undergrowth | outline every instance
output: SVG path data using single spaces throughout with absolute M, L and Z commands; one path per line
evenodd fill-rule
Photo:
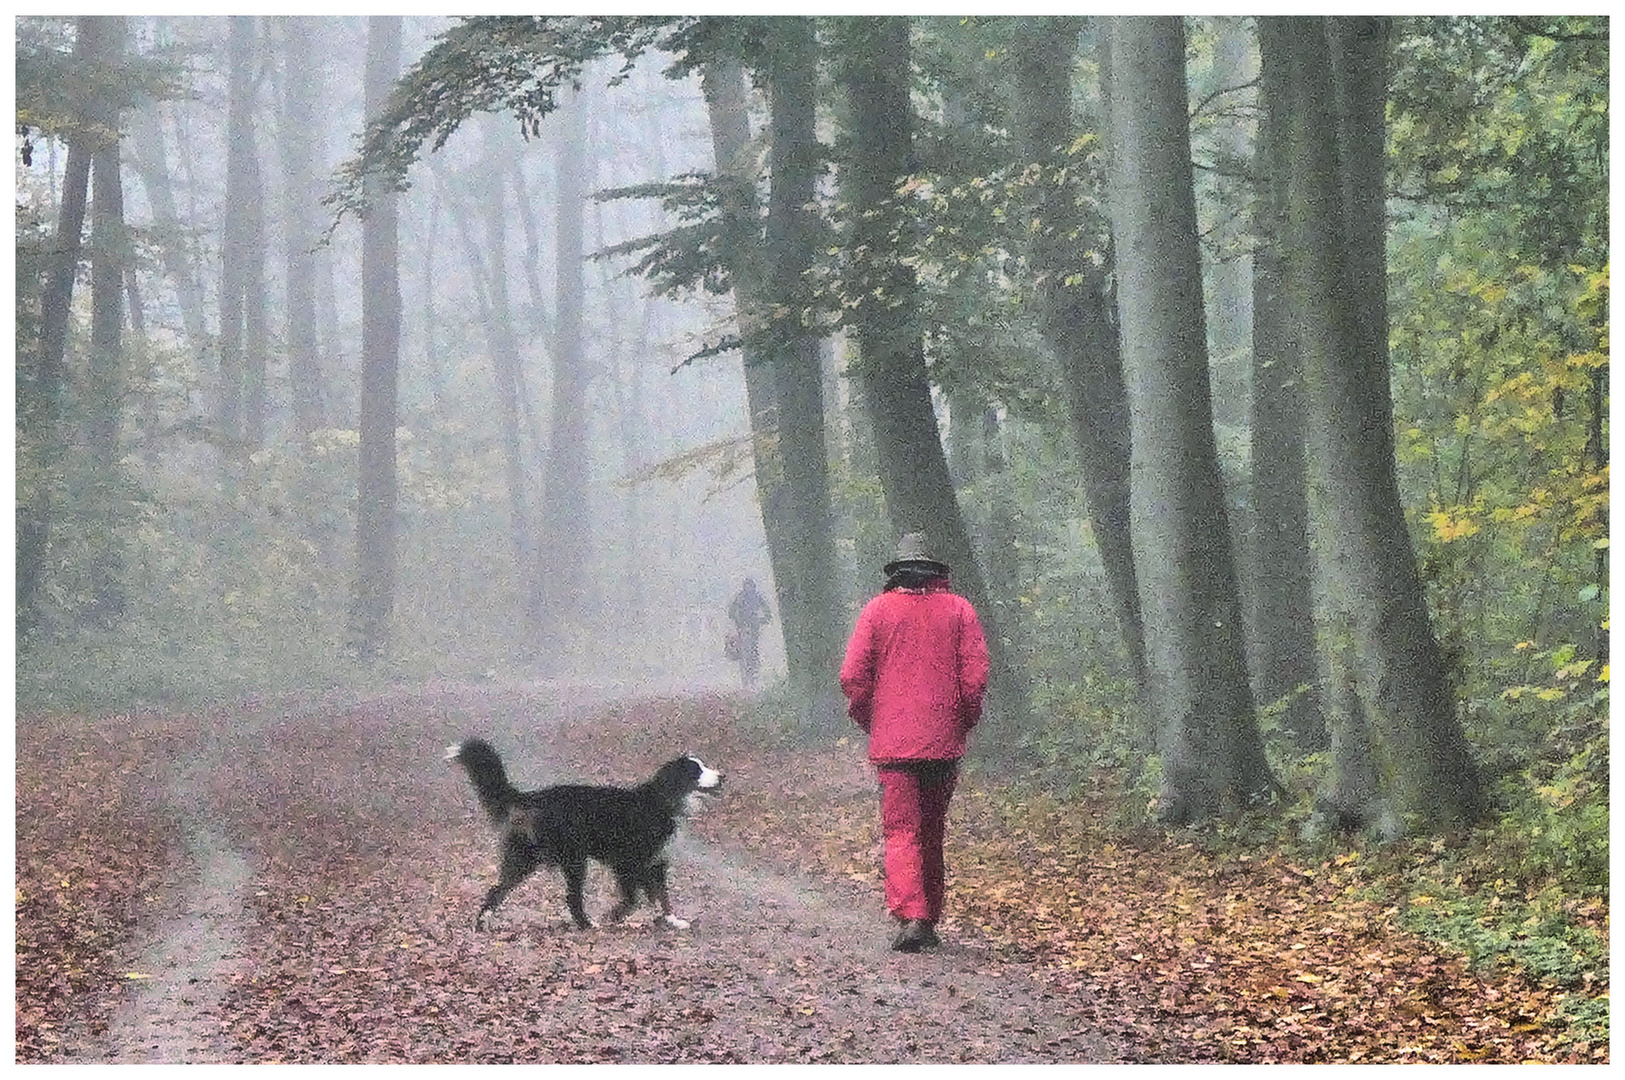
M 1178 841 L 1216 861 L 1270 855 L 1303 865 L 1332 864 L 1357 869 L 1362 895 L 1397 912 L 1400 928 L 1464 958 L 1472 971 L 1517 968 L 1533 984 L 1557 990 L 1559 1006 L 1542 1020 L 1560 1044 L 1607 1045 L 1609 1026 L 1609 888 L 1608 735 L 1604 710 L 1582 723 L 1570 714 L 1548 737 L 1497 770 L 1492 812 L 1474 828 L 1448 839 L 1414 838 L 1389 842 L 1312 828 L 1315 794 L 1332 766 L 1328 752 L 1304 753 L 1293 748 L 1265 715 L 1262 725 L 1272 768 L 1285 789 L 1275 805 L 1177 831 Z M 1106 807 L 1096 823 L 1103 838 L 1126 845 L 1163 832 L 1151 812 L 1159 776 L 1158 763 L 1131 707 L 1100 707 L 1101 696 L 1076 689 L 1047 700 L 1051 719 L 1023 737 L 1035 766 L 1024 774 L 993 777 L 1007 786 L 1013 801 L 1087 800 Z M 1103 700 L 1128 702 L 1126 686 Z

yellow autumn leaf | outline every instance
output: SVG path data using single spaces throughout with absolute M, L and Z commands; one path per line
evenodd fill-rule
M 1458 516 L 1447 510 L 1441 508 L 1429 512 L 1427 516 L 1433 527 L 1436 538 L 1444 544 L 1473 535 L 1480 531 L 1479 525 L 1465 514 Z

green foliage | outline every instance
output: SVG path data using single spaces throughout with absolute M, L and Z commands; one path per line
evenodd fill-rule
M 732 289 L 739 254 L 761 244 L 760 222 L 744 216 L 740 211 L 756 205 L 755 194 L 732 177 L 701 173 L 682 174 L 667 182 L 603 190 L 596 196 L 601 202 L 622 199 L 658 199 L 663 210 L 678 224 L 666 232 L 613 245 L 593 255 L 598 260 L 637 255 L 627 272 L 649 281 L 657 293 L 673 297 L 696 291 L 722 296 Z
M 1593 980 L 1606 962 L 1608 945 L 1593 932 L 1572 922 L 1560 912 L 1551 910 L 1549 898 L 1537 897 L 1530 901 L 1500 892 L 1466 894 L 1451 883 L 1437 880 L 1416 881 L 1403 914 L 1404 927 L 1422 936 L 1450 943 L 1461 949 L 1475 967 L 1506 961 L 1522 965 L 1536 981 L 1577 988 Z
M 1499 822 L 1480 835 L 1505 878 L 1587 897 L 1607 885 L 1606 745 L 1608 588 L 1608 319 L 1607 48 L 1605 23 L 1594 19 L 1452 18 L 1400 20 L 1389 114 L 1391 173 L 1401 197 L 1389 240 L 1391 345 L 1399 475 L 1435 620 L 1471 735 L 1497 775 Z
M 689 20 L 664 17 L 485 16 L 466 18 L 439 36 L 433 46 L 401 77 L 383 114 L 369 124 L 358 153 L 339 170 L 339 187 L 328 199 L 339 215 L 365 212 L 367 179 L 377 177 L 385 190 L 406 191 L 408 171 L 426 149 L 438 151 L 469 117 L 484 113 L 511 113 L 526 136 L 537 135 L 546 116 L 557 108 L 560 92 L 580 81 L 588 64 L 616 55 L 625 61 L 618 78 L 623 78 L 636 58 L 687 28 Z
M 16 118 L 23 155 L 30 158 L 36 137 L 67 139 L 83 136 L 97 142 L 117 136 L 103 127 L 86 127 L 85 114 L 91 102 L 123 108 L 182 95 L 187 72 L 187 57 L 164 50 L 127 58 L 120 64 L 93 66 L 74 56 L 77 18 L 56 16 L 19 16 L 15 21 L 16 64 L 15 68 Z
M 1402 192 L 1420 201 L 1448 204 L 1505 218 L 1518 249 L 1559 253 L 1567 260 L 1596 264 L 1607 258 L 1608 24 L 1606 17 L 1551 19 L 1454 17 L 1402 19 L 1398 28 L 1390 109 L 1393 172 Z

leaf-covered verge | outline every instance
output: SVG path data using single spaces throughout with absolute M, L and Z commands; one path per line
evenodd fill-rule
M 538 695 L 484 693 L 227 713 L 241 744 L 201 788 L 254 867 L 243 934 L 247 960 L 233 976 L 217 1019 L 224 1061 L 787 1061 L 896 1059 L 897 1049 L 853 1044 L 837 1016 L 868 968 L 831 982 L 778 960 L 771 1023 L 749 1032 L 716 1022 L 751 985 L 695 985 L 707 963 L 680 934 L 651 947 L 615 929 L 581 936 L 562 930 L 555 879 L 515 894 L 508 933 L 474 936 L 464 932 L 491 870 L 490 839 L 461 780 L 437 759 L 441 739 L 485 730 L 505 746 L 537 745 L 542 713 L 554 711 L 545 767 L 552 775 L 616 781 L 668 747 L 685 747 L 727 770 L 727 788 L 691 826 L 700 838 L 825 882 L 831 895 L 879 900 L 877 813 L 871 772 L 855 737 L 786 735 L 774 709 L 712 698 L 579 708 L 560 726 L 556 702 Z M 950 909 L 943 936 L 1030 980 L 1054 1012 L 1137 1045 L 1135 1059 L 1170 1061 L 1607 1061 L 1607 901 L 1580 898 L 1486 869 L 1507 854 L 1494 833 L 1371 850 L 1352 843 L 1308 849 L 1264 830 L 1145 832 L 1125 826 L 1110 784 L 1063 799 L 1043 792 L 1037 778 L 1002 782 L 972 763 L 956 797 L 950 828 Z M 162 809 L 166 767 L 192 751 L 198 719 L 80 721 L 22 717 L 18 730 L 18 1061 L 64 1061 L 62 1024 L 85 1016 L 92 1038 L 133 985 L 124 964 L 177 844 Z M 560 1039 L 554 1029 L 567 1007 L 605 1025 L 590 1038 Z M 514 771 L 543 782 L 533 759 Z
M 129 981 L 146 973 L 126 971 L 120 963 L 137 928 L 150 920 L 165 878 L 176 869 L 180 848 L 173 822 L 150 794 L 161 787 L 162 763 L 172 758 L 179 743 L 173 727 L 118 715 L 91 726 L 72 716 L 35 716 L 19 727 L 16 763 L 15 971 L 16 1057 L 18 1061 L 58 1061 L 68 1046 L 103 1035 Z
M 1040 954 L 1056 987 L 1116 1003 L 1114 1015 L 1131 1015 L 1148 1054 L 1163 1060 L 1246 1062 L 1600 1062 L 1608 1059 L 1608 908 L 1606 896 L 1578 896 L 1538 882 L 1514 882 L 1503 829 L 1486 829 L 1448 844 L 1437 839 L 1376 849 L 1359 842 L 1311 846 L 1241 828 L 1166 833 L 1123 826 L 1120 792 L 1110 786 L 1064 799 L 981 775 L 972 767 L 950 814 L 950 932 L 973 930 Z M 737 834 L 764 852 L 783 849 L 783 836 L 799 836 L 798 859 L 811 870 L 878 883 L 876 811 L 870 788 L 852 779 L 862 744 L 845 737 L 832 746 L 806 748 L 784 739 L 755 750 L 754 761 L 781 786 L 754 805 L 733 804 Z

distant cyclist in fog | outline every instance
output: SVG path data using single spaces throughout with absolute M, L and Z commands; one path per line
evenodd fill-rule
M 758 590 L 753 578 L 746 578 L 740 590 L 729 603 L 728 614 L 735 628 L 730 637 L 729 657 L 740 664 L 743 686 L 748 689 L 754 688 L 759 677 L 760 663 L 759 646 L 762 626 L 771 619 L 771 610 Z

